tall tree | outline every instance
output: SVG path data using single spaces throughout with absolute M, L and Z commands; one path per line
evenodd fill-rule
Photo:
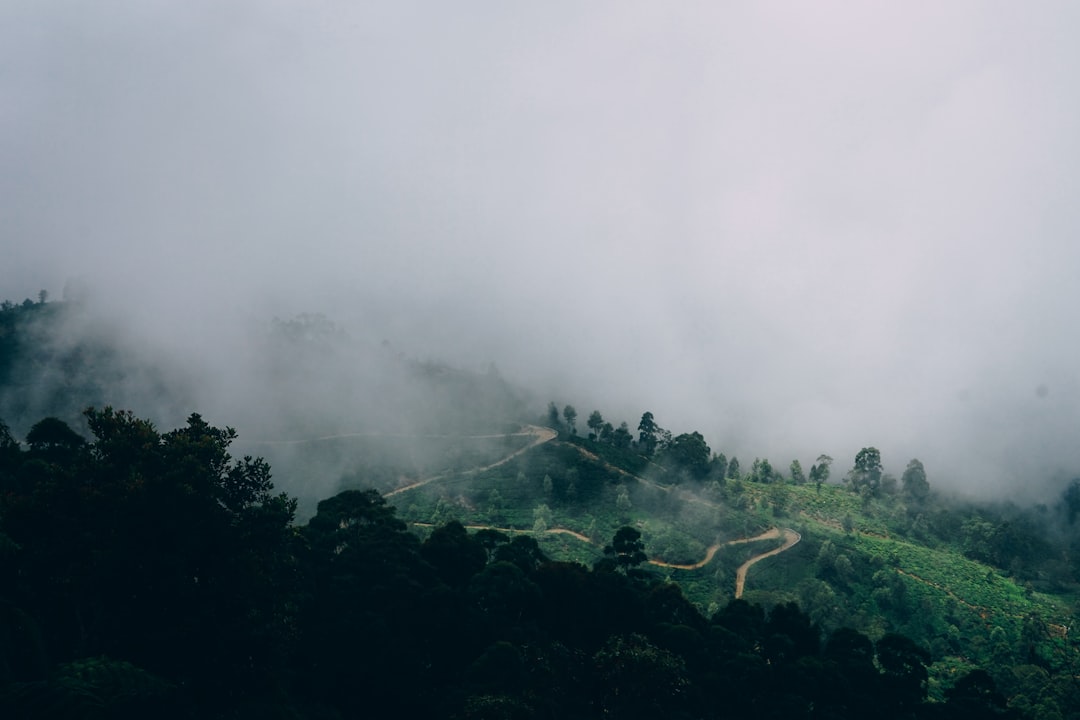
M 550 526 L 553 519 L 553 515 L 548 505 L 544 503 L 540 503 L 535 507 L 533 512 L 534 520 L 533 532 L 536 534 L 542 534 L 546 532 Z
M 756 482 L 765 483 L 771 483 L 779 479 L 778 474 L 774 469 L 768 459 L 761 459 L 755 458 L 750 474 L 750 478 Z
M 912 459 L 908 464 L 901 478 L 902 495 L 909 504 L 917 506 L 922 505 L 929 496 L 930 488 L 923 464 L 917 459 Z
M 617 530 L 610 545 L 604 547 L 604 554 L 612 558 L 619 569 L 626 571 L 647 561 L 647 557 L 644 551 L 644 543 L 641 539 L 641 532 L 632 527 L 625 526 Z
M 802 485 L 806 483 L 807 479 L 803 471 L 800 461 L 796 459 L 791 462 L 790 470 L 792 481 L 795 485 Z
M 831 472 L 830 467 L 834 459 L 824 453 L 818 457 L 816 462 L 812 467 L 810 473 L 809 480 L 815 484 L 817 492 L 820 492 L 822 484 L 828 481 Z
M 626 449 L 630 448 L 633 440 L 628 424 L 622 421 L 612 434 L 611 441 L 614 446 L 621 449 Z
M 852 489 L 865 497 L 877 496 L 880 486 L 883 470 L 880 452 L 876 447 L 866 447 L 861 449 L 856 456 L 854 466 L 847 476 Z
M 684 470 L 696 479 L 702 479 L 708 474 L 711 451 L 704 438 L 700 433 L 695 431 L 691 433 L 685 433 L 675 437 L 665 452 L 664 458 L 672 462 L 677 469 Z
M 548 404 L 547 413 L 547 424 L 553 429 L 558 430 L 562 425 L 558 408 L 553 400 Z
M 638 440 L 639 449 L 647 456 L 651 456 L 656 448 L 659 434 L 662 430 L 656 423 L 652 412 L 646 411 L 642 416 L 638 426 L 639 435 Z
M 725 454 L 722 452 L 714 455 L 710 463 L 710 475 L 722 484 L 726 476 L 728 461 Z
M 576 426 L 577 410 L 571 405 L 567 404 L 563 410 L 563 416 L 567 425 L 571 435 L 576 435 Z
M 587 426 L 591 429 L 590 438 L 592 439 L 599 440 L 604 421 L 599 410 L 593 410 L 587 421 Z

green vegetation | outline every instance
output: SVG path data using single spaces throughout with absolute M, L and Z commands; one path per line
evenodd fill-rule
M 644 411 L 636 431 L 590 410 L 584 437 L 573 405 L 550 403 L 543 418 L 517 417 L 497 375 L 474 377 L 427 363 L 410 366 L 408 377 L 438 388 L 439 402 L 454 405 L 448 425 L 386 417 L 386 426 L 345 433 L 312 417 L 254 445 L 279 472 L 334 474 L 328 492 L 298 500 L 273 491 L 268 462 L 228 455 L 237 433 L 209 425 L 198 414 L 170 433 L 125 411 L 89 410 L 75 422 L 62 412 L 26 423 L 26 388 L 63 365 L 75 398 L 91 397 L 106 386 L 84 363 L 116 370 L 109 347 L 62 351 L 38 339 L 66 310 L 42 299 L 0 308 L 0 367 L 8 410 L 17 410 L 21 434 L 0 422 L 0 713 L 16 717 L 263 717 L 357 717 L 381 708 L 416 717 L 790 717 L 812 704 L 817 717 L 1074 717 L 1080 705 L 1080 647 L 1071 629 L 1080 598 L 1080 480 L 1067 485 L 1054 506 L 1023 507 L 955 502 L 936 494 L 929 469 L 910 459 L 897 482 L 876 447 L 854 451 L 850 469 L 822 454 L 804 474 L 801 462 L 746 461 L 713 450 L 701 432 L 671 433 Z M 333 347 L 338 331 L 317 317 L 277 325 L 279 349 Z M 743 599 L 736 600 L 736 580 L 744 563 L 781 549 L 748 569 Z M 474 395 L 485 412 L 458 405 Z
M 852 626 L 874 640 L 894 631 L 914 639 L 931 653 L 928 688 L 943 703 L 959 668 L 986 667 L 1003 687 L 1028 666 L 1041 667 L 1047 680 L 1034 695 L 1018 692 L 1009 696 L 1013 707 L 1031 709 L 1034 697 L 1053 693 L 1057 708 L 1069 708 L 1072 695 L 1059 680 L 1077 663 L 1078 651 L 1061 629 L 1069 626 L 1078 595 L 1075 570 L 1056 580 L 1057 593 L 1036 590 L 1057 562 L 1050 540 L 1014 509 L 953 505 L 931 493 L 924 466 L 916 460 L 909 463 L 901 485 L 883 472 L 880 454 L 873 448 L 861 450 L 843 485 L 827 483 L 832 458 L 819 457 L 807 478 L 797 472 L 785 479 L 766 459 L 759 459 L 741 480 L 726 477 L 732 464 L 713 456 L 705 471 L 687 472 L 687 464 L 661 440 L 651 445 L 651 459 L 635 443 L 628 448 L 604 441 L 602 433 L 589 438 L 570 436 L 537 448 L 514 463 L 460 482 L 428 487 L 402 506 L 404 518 L 421 519 L 437 504 L 457 502 L 454 517 L 472 525 L 488 522 L 475 499 L 496 490 L 508 503 L 498 520 L 527 533 L 533 518 L 524 510 L 545 503 L 551 517 L 544 527 L 606 537 L 626 523 L 641 532 L 651 576 L 677 582 L 701 612 L 718 609 L 732 600 L 736 567 L 747 559 L 779 545 L 779 539 L 746 545 L 724 545 L 725 541 L 757 534 L 771 526 L 788 526 L 802 534 L 801 544 L 751 569 L 745 597 L 767 607 L 797 601 L 825 632 Z M 553 558 L 588 562 L 580 541 L 547 546 Z M 721 544 L 711 561 L 700 567 L 677 568 L 699 564 L 712 544 Z M 577 493 L 565 494 L 566 478 L 572 476 Z M 1058 557 L 1068 551 L 1058 538 Z M 536 537 L 547 543 L 550 531 Z
M 642 531 L 628 525 L 617 528 L 592 565 L 550 559 L 549 552 L 579 552 L 594 544 L 545 526 L 558 518 L 546 504 L 536 506 L 532 533 L 466 527 L 456 520 L 422 528 L 423 540 L 411 532 L 376 490 L 346 490 L 321 502 L 307 525 L 293 525 L 296 502 L 272 490 L 269 468 L 261 459 L 229 457 L 234 431 L 212 427 L 194 414 L 181 429 L 163 433 L 143 419 L 109 409 L 86 411 L 89 441 L 53 417 L 36 423 L 23 450 L 5 428 L 0 435 L 0 512 L 5 556 L 0 631 L 7 640 L 0 656 L 0 710 L 10 717 L 353 717 L 388 714 L 412 717 L 746 717 L 787 715 L 793 707 L 818 707 L 830 717 L 861 717 L 879 702 L 886 718 L 933 710 L 938 718 L 965 718 L 973 709 L 994 716 L 1000 709 L 992 677 L 968 670 L 946 689 L 945 701 L 929 705 L 931 654 L 905 636 L 887 632 L 876 639 L 848 628 L 826 631 L 790 601 L 764 608 L 738 599 L 701 613 L 666 576 L 648 569 Z

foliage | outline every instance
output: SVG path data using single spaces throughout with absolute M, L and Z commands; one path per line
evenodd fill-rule
M 948 504 L 930 490 L 921 462 L 911 461 L 894 496 L 876 449 L 863 447 L 847 480 L 856 493 L 827 483 L 831 458 L 821 455 L 802 484 L 797 461 L 789 483 L 764 459 L 741 481 L 737 459 L 712 454 L 700 432 L 670 437 L 647 412 L 637 440 L 599 417 L 591 440 L 570 435 L 499 463 L 465 451 L 456 456 L 456 471 L 394 496 L 402 515 L 375 490 L 361 490 L 367 471 L 358 465 L 345 492 L 323 500 L 305 527 L 292 526 L 296 502 L 273 492 L 269 467 L 263 460 L 228 456 L 236 434 L 192 415 L 185 426 L 165 434 L 143 419 L 107 409 L 86 414 L 87 439 L 56 417 L 39 422 L 21 446 L 0 423 L 0 554 L 5 562 L 0 593 L 0 653 L 0 712 L 60 704 L 71 714 L 103 713 L 129 686 L 144 715 L 238 717 L 278 705 L 294 717 L 353 717 L 365 707 L 393 707 L 402 716 L 608 716 L 669 715 L 795 716 L 810 704 L 824 717 L 900 716 L 993 717 L 1013 709 L 1046 718 L 1069 711 L 1080 653 L 1067 634 L 1075 569 L 1066 559 L 1076 546 L 1068 487 L 1058 506 L 1042 510 Z M 737 566 L 780 540 L 724 546 L 779 524 L 799 531 L 802 543 L 754 567 L 746 602 L 730 600 Z M 529 438 L 492 439 L 485 458 L 508 456 Z M 714 544 L 721 547 L 702 568 L 660 568 L 649 559 L 692 565 Z M 1058 539 L 1041 532 L 1054 521 L 1063 529 Z M 613 538 L 601 552 L 597 537 Z
M 673 438 L 670 444 L 664 452 L 662 462 L 669 463 L 679 470 L 685 471 L 690 477 L 700 480 L 708 474 L 711 451 L 701 434 L 696 432 L 681 434 Z
M 638 445 L 642 452 L 647 456 L 651 456 L 655 451 L 660 440 L 661 435 L 663 431 L 655 421 L 653 412 L 645 411 L 641 418 L 638 427 L 639 434 L 638 439 Z
M 251 690 L 285 670 L 279 663 L 295 635 L 295 586 L 292 521 L 296 501 L 272 493 L 268 465 L 250 457 L 234 461 L 226 451 L 236 433 L 210 426 L 193 414 L 185 427 L 164 434 L 131 414 L 107 408 L 85 412 L 93 438 L 87 443 L 57 419 L 35 425 L 31 447 L 14 460 L 0 493 L 0 509 L 8 536 L 19 547 L 15 557 L 17 579 L 10 601 L 27 612 L 42 633 L 47 654 L 57 663 L 98 656 L 131 662 L 139 668 L 207 689 L 224 687 Z
M 573 406 L 568 404 L 563 408 L 563 418 L 565 419 L 566 425 L 571 435 L 576 435 L 576 422 L 577 414 L 576 410 Z
M 854 465 L 846 478 L 852 490 L 865 498 L 876 497 L 880 491 L 883 469 L 880 451 L 872 447 L 860 449 L 856 456 Z
M 820 492 L 822 485 L 827 482 L 830 475 L 830 469 L 833 459 L 827 455 L 823 454 L 818 457 L 816 462 L 811 468 L 809 476 L 809 481 L 815 484 L 816 489 Z
M 643 563 L 648 559 L 644 551 L 644 543 L 641 539 L 641 532 L 631 527 L 622 527 L 616 533 L 610 545 L 604 547 L 604 554 L 612 559 L 620 570 L 626 571 Z
M 587 421 L 587 425 L 590 430 L 590 439 L 599 440 L 604 421 L 602 416 L 599 410 L 593 410 Z
M 923 464 L 918 459 L 913 459 L 908 464 L 901 478 L 901 486 L 905 501 L 914 506 L 920 506 L 926 502 L 930 493 L 930 487 Z
M 807 479 L 803 471 L 801 463 L 797 459 L 792 461 L 790 468 L 792 483 L 796 485 L 802 485 L 806 483 Z

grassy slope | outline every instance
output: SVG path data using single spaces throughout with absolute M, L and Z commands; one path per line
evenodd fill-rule
M 894 503 L 863 504 L 858 497 L 840 486 L 774 486 L 743 482 L 696 490 L 665 485 L 666 475 L 643 461 L 580 440 L 575 443 L 555 442 L 535 449 L 509 463 L 482 474 L 456 476 L 395 498 L 404 520 L 430 522 L 460 521 L 532 532 L 538 505 L 550 510 L 548 527 L 569 529 L 591 537 L 591 544 L 565 534 L 545 533 L 535 536 L 550 557 L 590 564 L 600 557 L 602 546 L 622 524 L 640 528 L 650 557 L 677 563 L 699 561 L 710 544 L 752 535 L 772 526 L 790 527 L 803 534 L 803 541 L 790 550 L 758 564 L 750 571 L 745 598 L 766 605 L 795 599 L 827 629 L 849 624 L 875 638 L 890 630 L 905 633 L 933 650 L 932 691 L 938 695 L 949 677 L 976 664 L 1018 664 L 1031 631 L 1030 617 L 1061 626 L 1070 625 L 1070 608 L 1075 598 L 1033 592 L 994 568 L 964 557 L 958 547 L 932 547 L 889 533 L 899 511 Z M 725 604 L 733 596 L 736 567 L 749 557 L 777 546 L 777 540 L 722 547 L 707 566 L 691 570 L 650 566 L 654 573 L 678 581 L 688 597 L 707 613 Z M 827 571 L 818 556 L 825 542 L 850 561 L 851 573 L 845 577 Z M 617 498 L 622 487 L 632 502 L 630 509 L 618 507 Z M 658 482 L 637 478 L 636 472 L 659 478 Z M 843 531 L 845 518 L 851 522 L 852 532 Z M 544 476 L 551 477 L 550 491 L 544 488 Z
M 640 528 L 653 557 L 678 564 L 700 560 L 711 543 L 755 534 L 771 525 L 790 525 L 804 534 L 803 550 L 774 558 L 753 571 L 755 586 L 770 577 L 767 566 L 811 562 L 808 552 L 826 540 L 876 566 L 883 564 L 902 572 L 909 583 L 958 602 L 973 612 L 993 613 L 1004 622 L 1037 612 L 1048 618 L 1067 616 L 1067 604 L 1060 598 L 1029 592 L 994 569 L 964 557 L 954 548 L 930 548 L 889 534 L 886 520 L 844 488 L 826 485 L 818 492 L 811 486 L 784 486 L 787 497 L 785 513 L 772 510 L 771 487 L 743 481 L 742 503 L 705 494 L 696 495 L 640 481 L 582 453 L 568 443 L 552 443 L 491 471 L 473 476 L 461 474 L 396 499 L 404 519 L 415 521 L 458 519 L 467 523 L 531 530 L 535 520 L 534 508 L 544 503 L 551 511 L 550 526 L 582 532 L 601 544 L 626 523 Z M 768 548 L 740 546 L 722 549 L 709 566 L 695 571 L 671 570 L 673 578 L 699 580 L 702 574 L 726 576 L 725 567 Z M 633 507 L 624 512 L 616 508 L 619 487 L 626 486 Z M 567 548 L 571 556 L 591 556 L 565 540 L 550 541 L 553 548 Z M 790 567 L 785 573 L 789 580 L 804 577 L 806 573 Z M 841 530 L 844 517 L 852 518 L 853 533 Z M 544 491 L 543 476 L 552 478 L 552 491 Z M 696 601 L 705 605 L 699 593 L 690 593 Z M 502 499 L 491 504 L 492 490 Z
M 819 495 L 811 486 L 789 488 L 795 518 L 813 533 L 862 556 L 879 561 L 899 572 L 917 588 L 958 602 L 969 610 L 989 617 L 995 622 L 1007 624 L 1035 611 L 1053 622 L 1065 622 L 1069 614 L 1068 599 L 1025 590 L 1020 584 L 993 568 L 965 557 L 957 547 L 932 548 L 905 538 L 891 537 L 885 521 L 880 515 L 865 509 L 855 495 L 838 486 L 824 487 Z M 841 528 L 844 516 L 852 517 L 853 532 L 845 533 Z

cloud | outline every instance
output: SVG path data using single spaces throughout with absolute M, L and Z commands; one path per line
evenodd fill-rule
M 8 3 L 0 11 L 0 218 L 6 239 L 0 281 L 14 299 L 85 276 L 146 338 L 175 348 L 226 347 L 242 320 L 315 311 L 409 352 L 478 366 L 494 360 L 506 376 L 566 401 L 632 421 L 646 408 L 674 430 L 701 430 L 714 449 L 786 463 L 828 452 L 842 465 L 864 445 L 877 445 L 896 475 L 913 455 L 925 461 L 933 483 L 1006 494 L 1080 466 L 1076 443 L 1078 346 L 1070 330 L 1078 297 L 1071 274 L 1080 261 L 1076 204 L 1080 99 L 1071 70 L 1080 58 L 1069 33 L 1080 11 L 1067 2 L 1020 9 L 1004 3 L 735 4 L 551 3 L 517 9 L 480 3 L 323 3 Z

